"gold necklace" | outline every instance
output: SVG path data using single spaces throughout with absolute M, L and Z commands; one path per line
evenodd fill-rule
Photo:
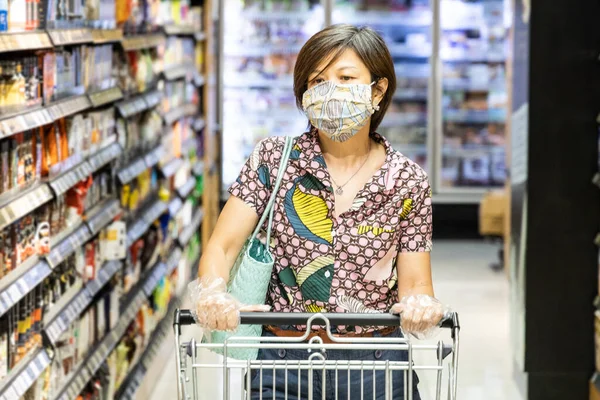
M 343 189 L 358 173 L 364 166 L 369 158 L 371 149 L 371 141 L 369 138 L 369 147 L 367 155 L 365 159 L 358 169 L 355 172 L 343 185 L 338 185 L 333 178 L 331 175 L 331 179 L 333 183 L 337 188 L 335 191 L 336 194 L 340 196 L 344 193 Z

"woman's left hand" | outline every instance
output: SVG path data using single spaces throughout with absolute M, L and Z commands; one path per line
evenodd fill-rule
M 404 296 L 399 303 L 394 304 L 390 310 L 391 314 L 399 314 L 401 317 L 401 325 L 405 334 L 410 334 L 419 339 L 426 339 L 434 336 L 439 328 L 439 325 L 445 313 L 445 309 L 441 302 L 433 297 L 423 294 Z

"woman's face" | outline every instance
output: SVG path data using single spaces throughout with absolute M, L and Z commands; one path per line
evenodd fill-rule
M 373 83 L 371 72 L 356 53 L 351 49 L 346 49 L 333 63 L 329 64 L 330 59 L 327 59 L 320 63 L 309 76 L 308 81 L 308 89 L 326 81 L 331 81 L 341 84 L 369 84 Z M 387 88 L 387 79 L 384 78 L 377 81 L 374 86 L 373 95 L 373 100 L 374 104 L 378 104 L 381 100 Z

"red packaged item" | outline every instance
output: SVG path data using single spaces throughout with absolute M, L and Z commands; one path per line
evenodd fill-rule
M 83 180 L 78 183 L 72 188 L 67 192 L 66 200 L 66 204 L 69 209 L 74 209 L 79 216 L 83 215 L 84 210 L 85 206 L 85 198 L 89 189 L 94 181 L 90 175 L 87 179 Z

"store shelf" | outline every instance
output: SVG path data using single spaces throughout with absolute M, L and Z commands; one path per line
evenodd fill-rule
M 177 189 L 177 191 L 179 195 L 183 200 L 187 199 L 194 189 L 196 185 L 196 178 L 194 177 L 190 177 L 181 187 Z
M 267 11 L 263 10 L 246 10 L 242 12 L 242 17 L 246 20 L 260 21 L 265 22 L 282 21 L 299 21 L 303 22 L 315 16 L 313 12 L 309 11 L 295 10 L 281 10 L 283 11 L 271 10 Z
M 96 373 L 109 355 L 114 349 L 123 335 L 139 309 L 146 299 L 142 292 L 138 292 L 137 296 L 133 297 L 115 327 L 91 350 L 86 358 L 80 362 L 74 372 L 68 379 L 66 383 L 60 390 L 53 400 L 70 400 L 75 399 L 85 386 Z
M 200 88 L 204 86 L 206 82 L 206 80 L 204 76 L 200 74 L 196 71 L 193 72 L 194 76 L 193 80 L 194 84 L 197 88 Z
M 92 172 L 94 172 L 98 170 L 107 164 L 111 162 L 117 158 L 122 154 L 123 150 L 119 144 L 115 142 L 109 145 L 102 149 L 97 153 L 89 157 L 88 162 L 91 168 Z
M 46 262 L 35 256 L 30 258 L 7 275 L 4 276 L 0 282 L 0 316 L 2 316 L 28 294 L 32 290 L 51 274 L 52 270 Z
M 168 276 L 173 273 L 173 272 L 177 267 L 178 266 L 182 256 L 183 256 L 183 252 L 180 248 L 176 247 L 175 247 L 172 252 L 171 252 L 169 257 L 165 263 L 166 265 L 166 276 Z
M 164 120 L 167 125 L 171 125 L 175 122 L 184 117 L 190 117 L 195 115 L 198 111 L 198 105 L 192 103 L 188 103 L 173 109 L 168 112 L 164 115 Z
M 159 261 L 158 265 L 154 266 L 151 272 L 145 281 L 142 289 L 146 296 L 150 296 L 160 281 L 165 275 L 167 268 L 165 264 Z
M 144 160 L 146 164 L 147 168 L 152 168 L 157 165 L 160 161 L 163 155 L 164 151 L 163 145 L 159 145 L 154 149 L 149 152 L 144 156 Z
M 181 301 L 176 298 L 171 300 L 169 307 L 165 315 L 157 325 L 151 335 L 147 345 L 137 362 L 130 370 L 126 378 L 121 385 L 115 397 L 116 400 L 127 399 L 134 399 L 137 391 L 141 384 L 143 379 L 157 355 L 160 347 L 171 331 L 172 319 L 176 308 L 180 307 Z
M 198 208 L 193 218 L 191 223 L 187 226 L 184 229 L 179 236 L 178 241 L 182 249 L 185 248 L 194 234 L 199 231 L 199 229 L 204 217 L 204 211 L 202 208 Z
M 75 114 L 79 113 L 88 109 L 92 106 L 92 104 L 87 95 L 81 95 L 77 96 L 58 101 L 46 107 L 47 110 L 51 118 L 56 121 L 56 120 Z
M 196 162 L 192 168 L 192 171 L 195 176 L 198 177 L 202 176 L 204 173 L 204 162 L 200 160 L 201 161 Z
M 85 160 L 77 165 L 70 169 L 66 172 L 51 180 L 49 184 L 53 191 L 55 196 L 60 196 L 67 192 L 68 190 L 87 177 L 92 174 L 93 170 L 90 164 Z
M 23 112 L 17 115 L 6 118 L 0 119 L 0 139 L 2 139 L 27 130 L 31 130 L 48 124 L 54 121 L 46 108 L 37 107 Z
M 423 112 L 423 113 L 416 112 L 412 113 L 387 113 L 379 127 L 386 128 L 397 126 L 404 126 L 425 125 L 427 121 L 427 114 Z
M 95 92 L 89 94 L 89 98 L 92 106 L 95 108 L 110 104 L 123 98 L 123 93 L 119 87 L 113 87 L 108 89 Z
M 145 161 L 143 157 L 139 157 L 126 166 L 117 173 L 117 176 L 121 184 L 123 185 L 127 184 L 148 169 Z
M 57 101 L 45 107 L 35 107 L 23 110 L 22 112 L 0 119 L 0 139 L 2 139 L 27 130 L 31 130 L 51 123 L 57 120 L 89 109 L 92 105 L 90 100 L 85 94 L 72 97 Z
M 506 121 L 506 110 L 502 109 L 488 110 L 459 110 L 447 109 L 443 111 L 443 119 L 448 122 L 467 123 L 487 124 L 492 122 L 503 123 Z
M 164 25 L 164 30 L 167 35 L 173 35 L 190 36 L 195 34 L 198 30 L 196 27 L 187 25 L 166 25 L 165 27 Z
M 193 129 L 197 132 L 198 132 L 202 130 L 206 127 L 206 122 L 204 118 L 197 118 L 193 125 Z
M 428 93 L 427 89 L 398 89 L 393 96 L 393 100 L 400 101 L 424 101 L 428 99 Z
M 467 79 L 453 79 L 443 78 L 443 84 L 444 90 L 449 91 L 457 91 L 478 92 L 501 91 L 506 91 L 506 87 L 504 82 L 497 82 L 479 83 L 471 81 Z
M 225 80 L 224 84 L 225 88 L 247 89 L 256 88 L 292 90 L 293 88 L 293 76 L 283 76 L 271 79 L 249 74 L 235 74 Z
M 50 365 L 51 359 L 45 349 L 38 349 L 31 352 L 25 359 L 21 360 L 15 369 L 11 370 L 7 376 L 0 382 L 0 399 L 5 400 L 10 400 L 21 399 L 24 395 L 33 385 L 40 376 L 46 369 Z
M 97 274 L 96 278 L 88 282 L 85 287 L 73 286 L 71 293 L 67 292 L 64 296 L 69 297 L 62 307 L 51 318 L 50 322 L 46 324 L 44 330 L 50 342 L 54 344 L 68 327 L 79 318 L 82 312 L 89 307 L 98 293 L 112 278 L 121 267 L 120 261 L 111 261 L 104 264 Z
M 117 272 L 121 269 L 122 265 L 121 261 L 109 261 L 104 263 L 100 270 L 96 272 L 96 278 L 86 283 L 85 289 L 89 294 L 93 299 L 100 291 L 114 276 Z
M 448 63 L 505 63 L 507 58 L 503 55 L 492 55 L 481 53 L 483 54 L 466 54 L 463 52 L 446 52 L 442 50 L 441 55 L 441 61 Z
M 404 44 L 389 44 L 388 47 L 392 56 L 398 58 L 416 58 L 420 59 L 429 58 L 431 54 L 431 45 L 429 44 L 420 47 L 408 46 Z
M 391 141 L 394 149 L 406 155 L 412 155 L 417 154 L 421 155 L 423 154 L 427 154 L 427 146 L 424 144 L 418 144 L 396 143 Z
M 468 190 L 472 188 L 464 188 L 452 191 L 442 192 L 435 193 L 432 197 L 432 202 L 435 204 L 479 204 L 485 193 L 489 191 L 489 189 L 485 188 L 470 190 Z
M 50 187 L 46 184 L 39 184 L 31 188 L 27 189 L 23 192 L 19 192 L 9 198 L 0 208 L 0 229 L 2 229 L 35 210 L 39 207 L 53 199 L 53 195 Z
M 499 155 L 503 156 L 505 153 L 505 146 L 499 145 L 469 145 L 472 147 L 461 147 L 459 148 L 446 145 L 442 147 L 442 154 L 446 157 L 466 158 L 481 157 L 488 157 L 491 155 Z
M 92 235 L 87 226 L 82 224 L 78 229 L 61 241 L 58 245 L 54 247 L 46 257 L 46 260 L 52 269 L 54 268 L 64 261 L 80 247 L 91 239 Z
M 50 311 L 53 315 L 49 317 L 49 322 L 44 321 L 44 331 L 51 344 L 55 345 L 57 341 L 60 337 L 69 327 L 74 322 L 78 319 L 82 311 L 90 304 L 92 299 L 87 291 L 79 284 L 70 288 L 59 301 L 60 304 L 55 304 Z M 57 310 L 52 310 L 57 307 Z
M 86 220 L 85 222 L 93 236 L 97 234 L 119 216 L 122 212 L 120 202 L 116 199 L 108 199 L 95 207 L 86 214 Z
M 432 23 L 432 12 L 428 9 L 421 9 L 423 10 L 405 11 L 361 11 L 354 14 L 339 12 L 339 16 L 347 23 L 356 25 L 383 26 L 401 27 L 424 28 L 429 28 Z
M 165 178 L 170 178 L 175 175 L 175 174 L 183 164 L 183 160 L 179 158 L 175 158 L 159 168 L 162 174 Z
M 136 51 L 138 50 L 155 48 L 159 46 L 164 45 L 166 40 L 165 36 L 161 34 L 150 34 L 148 35 L 140 35 L 136 36 L 124 37 L 121 41 L 122 48 L 126 51 Z
M 198 42 L 200 42 L 206 40 L 207 36 L 205 32 L 196 32 L 194 35 L 195 40 Z
M 180 64 L 182 65 L 177 65 L 166 68 L 163 72 L 163 74 L 166 80 L 171 81 L 181 79 L 191 79 L 193 75 L 197 68 L 192 64 Z
M 92 30 L 92 35 L 94 44 L 100 44 L 113 43 L 120 42 L 123 38 L 123 33 L 122 29 L 96 29 Z
M 144 100 L 149 108 L 153 108 L 159 105 L 163 97 L 163 93 L 157 90 L 153 90 L 143 95 Z
M 79 29 L 56 29 L 48 30 L 48 34 L 54 46 L 57 47 L 74 45 L 88 43 L 92 43 L 94 40 L 91 29 L 81 28 Z
M 182 201 L 179 197 L 175 197 L 174 199 L 169 202 L 168 209 L 170 216 L 174 216 L 180 211 L 183 206 L 183 202 Z
M 265 43 L 260 45 L 242 44 L 232 45 L 226 44 L 224 47 L 224 55 L 231 57 L 264 57 L 271 56 L 275 54 L 297 54 L 303 45 L 297 44 L 273 44 Z
M 29 51 L 45 49 L 53 47 L 50 38 L 46 32 L 22 32 L 20 33 L 4 33 L 0 34 L 0 53 L 4 53 L 22 51 Z
M 132 222 L 127 231 L 127 246 L 128 248 L 146 232 L 155 220 L 156 221 L 168 208 L 168 204 L 156 199 L 154 202 L 141 213 L 139 218 Z
M 145 101 L 145 95 L 139 95 L 134 98 L 117 103 L 116 106 L 120 113 L 124 118 L 128 118 L 147 110 L 153 107 Z

